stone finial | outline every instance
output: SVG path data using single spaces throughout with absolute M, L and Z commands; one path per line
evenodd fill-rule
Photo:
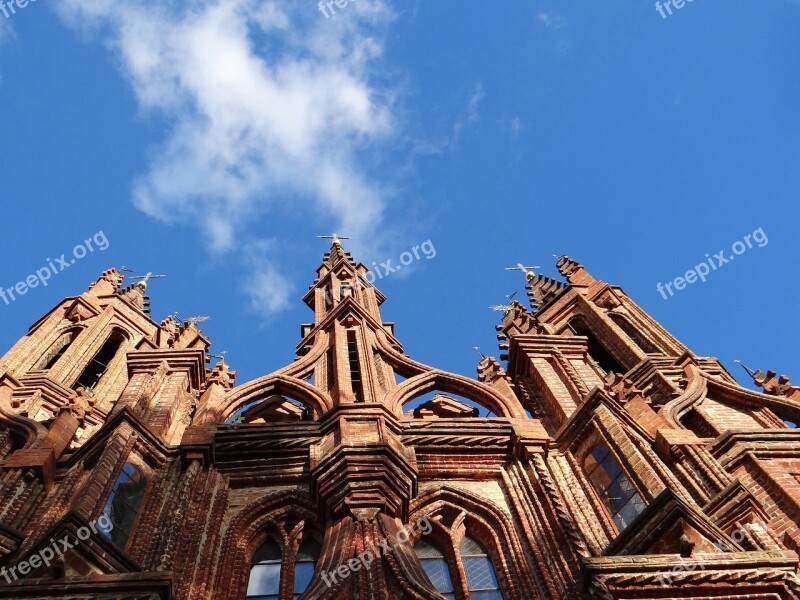
M 542 274 L 538 274 L 533 277 L 528 279 L 527 287 L 531 308 L 535 311 L 539 310 L 542 306 L 555 297 L 558 292 L 565 287 L 565 283 L 549 277 Z
M 769 369 L 766 373 L 760 370 L 754 371 L 742 363 L 740 363 L 752 378 L 755 384 L 762 388 L 763 393 L 770 395 L 800 400 L 800 387 L 793 386 L 786 375 L 777 376 L 777 372 Z
M 504 313 L 503 320 L 503 328 L 512 325 L 523 334 L 532 333 L 537 333 L 537 326 L 536 317 L 530 312 L 518 301 L 514 300 L 511 304 L 509 310 Z
M 111 268 L 102 272 L 101 276 L 89 286 L 89 292 L 94 296 L 100 296 L 113 294 L 121 287 L 124 280 L 124 276 L 117 268 Z
M 507 374 L 500 364 L 497 359 L 491 356 L 484 356 L 479 363 L 477 369 L 478 377 L 479 381 L 486 383 L 492 383 L 500 379 L 507 379 Z
M 579 285 L 589 285 L 596 281 L 585 269 L 579 262 L 565 255 L 561 255 L 557 261 L 556 266 L 560 273 L 568 280 L 570 284 Z
M 163 333 L 167 347 L 171 348 L 174 347 L 175 341 L 178 336 L 179 324 L 172 314 L 160 322 L 160 328 Z
M 232 389 L 235 385 L 236 372 L 229 369 L 229 367 L 222 359 L 213 368 L 208 378 L 208 385 L 215 384 L 221 385 L 226 390 Z

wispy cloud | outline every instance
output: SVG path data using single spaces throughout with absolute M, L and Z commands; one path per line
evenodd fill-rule
M 395 134 L 392 94 L 376 84 L 374 70 L 382 54 L 384 29 L 394 16 L 383 0 L 360 0 L 338 19 L 322 19 L 313 3 L 254 0 L 166 0 L 157 4 L 147 0 L 60 0 L 58 7 L 62 19 L 72 27 L 105 40 L 135 94 L 144 117 L 168 123 L 166 139 L 153 151 L 148 170 L 133 183 L 132 198 L 141 211 L 169 223 L 193 221 L 200 225 L 213 251 L 225 254 L 243 245 L 240 235 L 247 224 L 289 204 L 303 215 L 329 215 L 338 228 L 355 236 L 374 230 L 387 206 L 384 192 L 361 160 L 363 152 Z M 290 285 L 272 264 L 267 266 L 254 284 L 252 298 L 260 298 L 268 311 L 281 310 Z
M 479 121 L 479 115 L 478 111 L 479 105 L 485 94 L 482 81 L 476 81 L 472 94 L 469 101 L 467 117 L 470 124 Z
M 266 319 L 286 308 L 289 304 L 290 296 L 294 290 L 292 283 L 279 270 L 270 256 L 274 246 L 274 240 L 257 240 L 250 243 L 245 252 L 245 264 L 249 271 L 244 280 L 243 291 L 248 295 L 251 310 Z
M 538 12 L 537 17 L 538 21 L 545 25 L 547 28 L 560 29 L 567 25 L 567 21 L 562 15 L 550 12 Z
M 475 124 L 480 121 L 479 106 L 485 95 L 483 83 L 480 79 L 473 84 L 467 103 L 466 111 L 457 118 L 454 125 L 452 139 L 445 144 L 452 147 L 456 144 L 464 128 Z
M 15 38 L 15 33 L 8 19 L 4 18 L 0 18 L 0 45 L 10 40 Z

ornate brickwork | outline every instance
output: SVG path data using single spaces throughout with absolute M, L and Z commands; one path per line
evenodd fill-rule
M 282 369 L 241 384 L 224 360 L 209 368 L 209 341 L 194 321 L 152 320 L 143 283 L 124 286 L 123 274 L 109 269 L 82 295 L 66 299 L 36 323 L 0 362 L 0 598 L 209 599 L 396 599 L 726 598 L 765 599 L 800 598 L 797 553 L 800 543 L 800 394 L 785 376 L 748 370 L 763 393 L 742 388 L 717 360 L 694 355 L 633 302 L 622 289 L 593 278 L 578 261 L 560 256 L 556 265 L 564 280 L 526 273 L 530 306 L 512 301 L 498 326 L 502 362 L 482 355 L 476 380 L 437 369 L 408 357 L 379 308 L 386 298 L 366 279 L 366 272 L 334 238 L 303 301 L 313 310 L 314 322 L 302 325 L 296 360 Z

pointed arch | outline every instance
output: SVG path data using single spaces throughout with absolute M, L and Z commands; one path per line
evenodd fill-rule
M 12 389 L 4 385 L 0 385 L 0 422 L 7 426 L 11 433 L 16 435 L 18 439 L 23 440 L 21 445 L 15 444 L 14 450 L 22 449 L 32 447 L 39 444 L 47 436 L 48 430 L 43 424 L 29 418 L 19 415 L 11 406 Z
M 126 344 L 131 340 L 129 332 L 122 328 L 115 326 L 109 332 L 107 336 L 89 362 L 84 365 L 80 373 L 71 385 L 72 389 L 76 390 L 82 387 L 90 390 L 95 389 L 108 372 L 112 364 L 121 355 Z
M 246 383 L 233 389 L 230 393 L 223 397 L 217 405 L 206 406 L 201 409 L 195 419 L 195 424 L 199 425 L 216 423 L 221 425 L 236 411 L 245 406 L 274 395 L 283 395 L 302 404 L 311 411 L 313 419 L 317 419 L 332 407 L 328 398 L 318 389 L 304 380 L 280 374 L 272 374 Z
M 526 418 L 525 412 L 520 403 L 510 401 L 485 384 L 459 375 L 437 370 L 432 370 L 409 378 L 388 395 L 386 401 L 391 411 L 401 416 L 404 405 L 425 394 L 434 391 L 442 391 L 461 396 L 481 405 L 495 413 L 498 417 L 513 418 Z
M 307 494 L 296 490 L 284 490 L 268 494 L 244 506 L 232 520 L 222 541 L 220 556 L 226 558 L 216 563 L 216 573 L 212 584 L 214 597 L 245 598 L 250 572 L 244 566 L 252 564 L 258 550 L 271 540 L 282 550 L 281 564 L 283 568 L 291 562 L 291 570 L 285 577 L 294 576 L 294 556 L 304 541 L 312 538 L 318 541 L 322 539 L 323 533 L 317 520 L 316 506 Z
M 56 338 L 45 351 L 41 356 L 37 358 L 31 370 L 36 371 L 47 371 L 53 368 L 85 328 L 84 326 L 76 325 L 70 325 L 59 332 Z
M 647 354 L 654 354 L 663 355 L 664 353 L 652 339 L 643 331 L 638 328 L 633 324 L 628 316 L 619 312 L 609 311 L 608 316 L 615 325 L 620 328 L 625 335 L 641 349 L 641 351 Z
M 546 597 L 546 590 L 540 590 L 533 575 L 537 565 L 523 559 L 533 554 L 522 543 L 511 515 L 492 502 L 469 491 L 450 485 L 424 490 L 412 504 L 409 522 L 414 522 L 426 517 L 435 525 L 430 537 L 440 548 L 448 541 L 442 530 L 442 522 L 453 521 L 460 531 L 450 542 L 457 551 L 465 537 L 480 539 L 490 559 L 504 597 L 509 598 L 518 596 L 531 598 Z

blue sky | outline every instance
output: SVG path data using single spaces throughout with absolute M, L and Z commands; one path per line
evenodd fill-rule
M 800 282 L 796 275 L 800 141 L 800 4 L 787 0 L 760 2 L 696 0 L 663 19 L 652 2 L 555 3 L 535 0 L 371 2 L 356 0 L 326 18 L 314 2 L 51 0 L 33 3 L 0 21 L 0 197 L 3 203 L 1 286 L 6 289 L 101 230 L 110 243 L 9 304 L 0 301 L 0 347 L 7 349 L 42 315 L 65 296 L 78 294 L 108 266 L 168 274 L 150 285 L 153 317 L 211 315 L 203 329 L 245 381 L 291 362 L 300 324 L 313 318 L 301 299 L 328 244 L 314 236 L 337 231 L 354 237 L 346 245 L 362 262 L 397 262 L 401 253 L 429 239 L 436 253 L 376 282 L 389 299 L 382 310 L 414 359 L 473 376 L 477 359 L 472 346 L 497 355 L 494 326 L 500 316 L 487 308 L 523 288 L 524 278 L 503 268 L 521 261 L 555 275 L 553 253 L 578 258 L 595 277 L 621 285 L 632 298 L 698 354 L 718 356 L 738 378 L 737 357 L 755 368 L 774 368 L 799 381 L 796 305 Z M 761 228 L 766 240 L 665 301 L 656 288 Z

